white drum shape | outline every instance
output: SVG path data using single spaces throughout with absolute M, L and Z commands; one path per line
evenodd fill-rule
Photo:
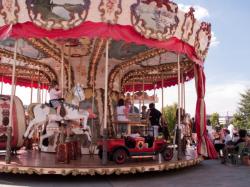
M 25 115 L 25 111 L 22 102 L 18 97 L 14 96 L 13 105 L 13 110 L 12 129 L 11 148 L 14 149 L 18 149 L 22 147 L 23 145 L 23 135 L 25 131 L 26 127 Z M 10 96 L 8 95 L 0 95 L 0 149 L 6 149 L 7 133 L 7 128 L 10 122 L 9 116 L 10 112 Z

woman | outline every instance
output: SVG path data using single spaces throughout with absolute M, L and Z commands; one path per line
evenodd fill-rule
M 128 110 L 129 110 L 125 105 L 124 99 L 119 99 L 116 109 L 117 119 L 118 122 L 125 122 L 129 121 L 128 116 Z M 127 131 L 127 124 L 125 123 L 118 123 L 118 129 L 122 135 L 124 133 Z

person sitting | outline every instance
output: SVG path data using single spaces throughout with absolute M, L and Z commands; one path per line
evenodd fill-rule
M 128 108 L 128 112 L 133 114 L 134 113 L 139 114 L 140 113 L 138 108 L 135 106 L 134 107 L 134 103 L 133 105 L 130 100 L 126 100 L 126 107 Z
M 244 129 L 240 129 L 239 132 L 239 139 L 235 142 L 232 144 L 226 145 L 223 151 L 224 153 L 222 160 L 221 164 L 222 163 L 223 165 L 226 161 L 227 154 L 228 156 L 231 153 L 238 153 L 240 149 L 240 147 L 242 143 L 246 143 L 247 139 L 247 131 Z
M 235 145 L 235 151 L 238 151 L 239 149 L 239 144 L 245 142 L 246 142 L 247 138 L 247 131 L 244 129 L 240 129 L 239 132 L 239 139 L 235 142 L 234 147 Z
M 49 91 L 50 101 L 49 101 L 52 106 L 52 107 L 56 109 L 58 115 L 60 115 L 60 112 L 63 99 L 62 98 L 62 93 L 56 80 L 53 80 L 51 83 L 51 85 Z

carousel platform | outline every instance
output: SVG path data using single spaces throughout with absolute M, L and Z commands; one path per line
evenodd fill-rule
M 51 153 L 43 153 L 36 150 L 28 151 L 20 150 L 17 155 L 13 156 L 12 155 L 11 164 L 6 164 L 4 155 L 0 155 L 0 173 L 27 174 L 36 174 L 40 175 L 45 174 L 70 175 L 107 175 L 116 174 L 116 175 L 133 173 L 131 174 L 153 171 L 164 171 L 168 170 L 179 169 L 193 166 L 197 165 L 201 163 L 202 159 L 201 157 L 185 159 L 185 160 L 174 161 L 166 162 L 167 161 L 159 162 L 158 160 L 146 159 L 137 159 L 129 160 L 126 164 L 118 165 L 113 162 L 109 162 L 103 166 L 101 161 L 97 155 L 92 156 L 88 155 L 83 155 L 76 160 L 71 160 L 69 164 L 63 164 L 56 162 L 55 154 Z

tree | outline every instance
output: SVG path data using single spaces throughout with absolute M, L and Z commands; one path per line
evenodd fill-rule
M 219 114 L 215 112 L 216 113 L 212 113 L 210 117 L 211 124 L 213 128 L 217 125 L 219 125 Z
M 239 105 L 238 111 L 234 116 L 234 124 L 239 126 L 239 128 L 249 129 L 250 127 L 250 89 L 249 89 L 244 93 L 240 94 L 241 97 Z
M 172 105 L 167 105 L 167 106 L 163 108 L 163 117 L 166 122 L 167 122 L 170 134 L 172 132 L 173 132 L 176 122 L 176 116 L 177 104 L 175 103 Z
M 243 117 L 242 113 L 238 112 L 234 114 L 233 117 L 233 121 L 234 127 L 238 127 L 236 128 L 240 129 L 244 128 L 244 115 Z

